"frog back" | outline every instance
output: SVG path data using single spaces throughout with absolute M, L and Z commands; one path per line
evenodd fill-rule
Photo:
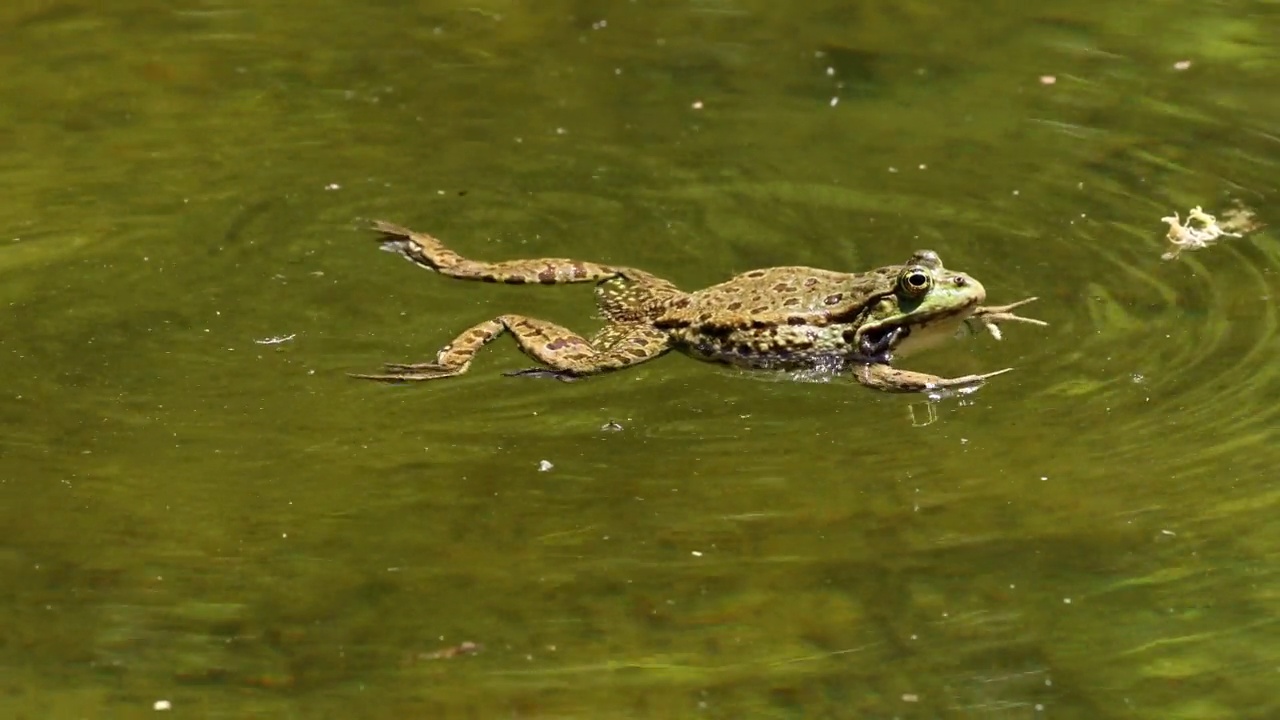
M 825 324 L 835 318 L 848 318 L 854 316 L 886 294 L 892 293 L 897 270 L 883 268 L 866 273 L 852 274 L 801 266 L 786 266 L 755 270 L 743 273 L 724 282 L 687 295 L 682 302 L 673 303 L 658 319 L 659 324 L 669 327 L 694 326 L 710 328 L 759 327 L 770 325 Z

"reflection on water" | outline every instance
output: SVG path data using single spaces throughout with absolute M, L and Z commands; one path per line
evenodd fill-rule
M 408 6 L 115 3 L 111 11 L 47 0 L 0 8 L 5 31 L 0 271 L 7 394 L 0 402 L 1 707 L 16 717 L 136 717 L 163 701 L 194 717 L 647 717 L 1266 718 L 1280 712 L 1277 535 L 1277 276 L 1280 248 L 1268 227 L 1165 262 L 1162 218 L 1187 207 L 1252 207 L 1266 223 L 1279 152 L 1274 4 L 1153 4 L 981 10 L 962 3 L 812 3 L 803 9 L 743 0 L 670 5 L 423 2 Z M 565 256 L 638 265 L 694 289 L 756 266 L 805 264 L 850 270 L 897 262 L 921 246 L 981 280 L 998 303 L 1033 295 L 1049 328 L 1010 326 L 1002 343 L 980 335 L 911 359 L 911 368 L 950 375 L 1016 366 L 976 395 L 935 405 L 933 423 L 912 425 L 913 398 L 884 397 L 848 383 L 773 383 L 672 356 L 622 374 L 567 384 L 500 378 L 524 362 L 508 344 L 490 346 L 465 378 L 401 389 L 348 382 L 343 373 L 392 359 L 422 360 L 463 327 L 503 312 L 530 312 L 587 333 L 597 325 L 589 289 L 500 287 L 448 282 L 379 253 L 365 223 L 375 216 L 419 227 L 480 258 Z

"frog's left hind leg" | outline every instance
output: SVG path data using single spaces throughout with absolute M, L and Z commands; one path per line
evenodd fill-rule
M 382 248 L 401 255 L 415 264 L 453 278 L 511 284 L 541 284 L 545 285 L 594 282 L 612 277 L 623 269 L 601 264 L 564 258 L 543 258 L 491 262 L 469 259 L 448 248 L 438 238 L 383 221 L 374 221 L 373 227 L 379 234 Z
M 598 347 L 564 327 L 546 321 L 519 315 L 504 315 L 468 329 L 439 351 L 434 362 L 411 364 L 387 364 L 383 374 L 357 374 L 352 377 L 390 382 L 422 381 L 455 376 L 466 372 L 473 358 L 482 347 L 506 332 L 510 332 L 523 352 L 548 367 L 508 373 L 515 375 L 543 375 L 568 380 L 620 369 L 658 357 L 670 349 L 670 341 L 666 334 L 646 326 L 638 326 L 623 333 L 609 332 L 610 344 Z

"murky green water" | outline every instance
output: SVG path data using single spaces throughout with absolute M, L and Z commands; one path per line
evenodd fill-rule
M 187 718 L 1266 718 L 1280 715 L 1280 485 L 1277 236 L 1272 228 L 1164 263 L 1161 217 L 1197 205 L 1220 211 L 1239 201 L 1270 222 L 1280 169 L 1280 6 L 1273 2 L 1186 3 L 815 2 L 794 6 L 755 0 L 342 3 L 129 0 L 109 4 L 24 0 L 0 8 L 0 175 L 0 363 L 0 716 L 27 718 L 127 718 L 153 715 L 157 700 Z M 949 375 L 1017 366 L 973 397 L 927 406 L 844 383 L 768 382 L 676 357 L 573 385 L 499 377 L 528 363 L 507 343 L 492 346 L 463 379 L 391 388 L 345 378 L 389 360 L 423 360 L 466 325 L 502 312 L 527 312 L 590 330 L 590 289 L 498 287 L 450 282 L 378 252 L 365 223 L 377 216 L 429 231 L 481 258 L 563 255 L 638 265 L 695 288 L 756 266 L 798 263 L 853 270 L 897 262 L 922 245 L 982 280 L 996 302 L 1040 295 L 1032 314 L 1050 321 L 913 358 L 910 367 Z M 480 653 L 437 656 L 467 641 Z

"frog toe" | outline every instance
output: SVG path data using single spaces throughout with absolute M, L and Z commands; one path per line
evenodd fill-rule
M 396 374 L 401 373 L 432 372 L 448 372 L 450 368 L 435 362 L 426 362 L 422 363 L 384 363 L 383 367 L 386 372 Z

